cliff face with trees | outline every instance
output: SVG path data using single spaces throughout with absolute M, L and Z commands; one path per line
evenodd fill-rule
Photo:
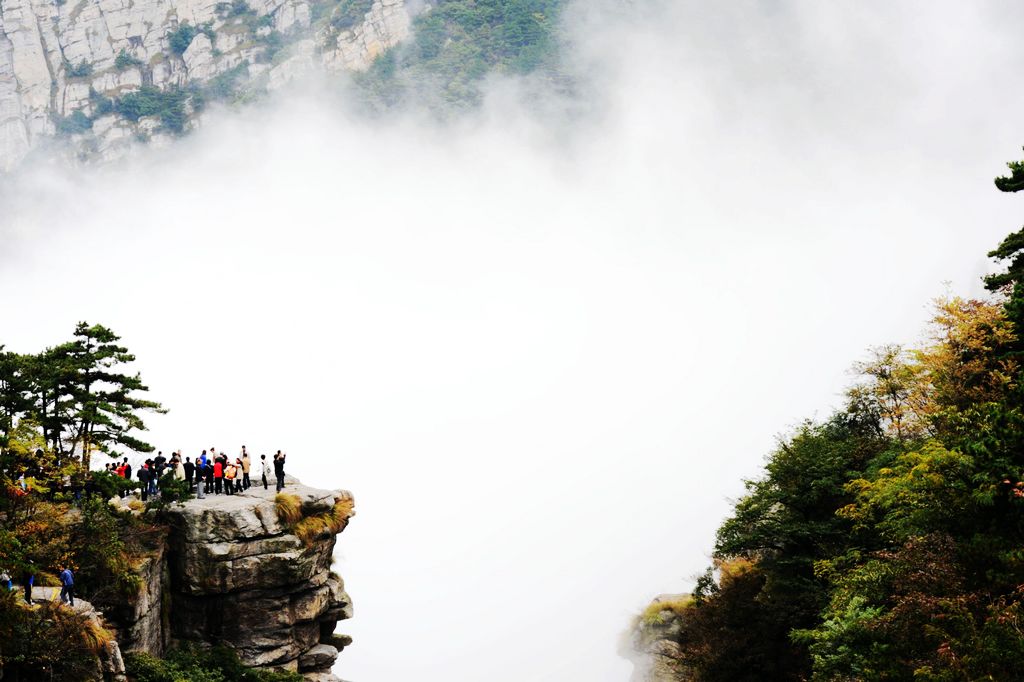
M 28 605 L 20 591 L 0 590 L 0 672 L 5 680 L 93 680 L 167 682 L 183 679 L 223 682 L 331 681 L 334 659 L 351 640 L 334 632 L 338 621 L 352 616 L 352 607 L 341 577 L 330 569 L 336 539 L 355 511 L 351 493 L 307 488 L 292 479 L 281 495 L 256 486 L 240 494 L 193 499 L 186 485 L 168 472 L 161 480 L 161 495 L 144 504 L 134 493 L 140 482 L 90 468 L 90 459 L 154 450 L 139 436 L 145 429 L 143 413 L 165 411 L 159 403 L 142 397 L 147 389 L 140 376 L 124 369 L 135 359 L 110 329 L 81 322 L 71 340 L 31 355 L 0 350 L 0 568 L 20 583 L 25 572 L 35 575 L 37 605 Z M 64 566 L 76 574 L 77 611 L 55 603 L 56 574 Z
M 911 349 L 889 346 L 873 350 L 870 359 L 855 366 L 860 379 L 848 390 L 844 407 L 825 421 L 804 423 L 771 453 L 761 478 L 746 483 L 747 491 L 718 531 L 713 564 L 697 581 L 692 594 L 656 600 L 633 624 L 628 654 L 637 660 L 636 680 L 904 680 L 951 681 L 1020 679 L 1024 647 L 1024 359 L 1024 229 L 1009 236 L 990 256 L 1009 267 L 985 280 L 991 299 L 948 298 L 937 301 L 927 345 Z M 1010 176 L 995 181 L 1001 191 L 1024 190 L 1024 165 L 1012 162 Z
M 204 111 L 213 101 L 235 106 L 253 101 L 307 73 L 356 74 L 357 91 L 372 108 L 381 109 L 421 98 L 437 109 L 470 105 L 479 99 L 479 81 L 492 70 L 522 74 L 553 65 L 559 13 L 566 0 L 435 0 L 421 4 L 397 0 L 103 0 L 0 0 L 0 172 L 12 170 L 34 150 L 51 149 L 71 159 L 116 160 L 142 141 L 164 145 L 200 123 Z

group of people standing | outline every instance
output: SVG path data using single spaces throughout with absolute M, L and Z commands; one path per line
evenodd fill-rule
M 264 454 L 257 462 L 252 461 L 245 445 L 243 445 L 239 456 L 232 461 L 226 454 L 217 452 L 215 448 L 203 450 L 193 463 L 190 456 L 183 459 L 180 451 L 172 453 L 168 460 L 160 451 L 156 457 L 146 460 L 139 468 L 137 476 L 142 486 L 142 501 L 158 493 L 161 479 L 170 471 L 176 479 L 186 481 L 190 490 L 199 498 L 203 498 L 208 494 L 237 494 L 251 487 L 251 475 L 258 475 L 265 489 L 269 489 L 269 481 L 276 478 L 276 489 L 279 493 L 285 486 L 285 454 L 278 450 L 270 462 Z M 126 478 L 131 478 L 132 469 L 126 457 L 122 463 L 107 464 L 107 472 Z

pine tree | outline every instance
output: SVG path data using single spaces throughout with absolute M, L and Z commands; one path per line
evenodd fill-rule
M 120 337 L 106 327 L 80 322 L 76 328 L 73 341 L 68 345 L 68 360 L 74 371 L 74 381 L 67 387 L 73 410 L 62 443 L 63 452 L 75 457 L 80 447 L 83 466 L 88 467 L 92 451 L 100 451 L 112 456 L 120 455 L 117 449 L 123 447 L 136 452 L 152 452 L 153 446 L 134 436 L 132 432 L 147 429 L 139 413 L 146 411 L 161 413 L 167 412 L 159 403 L 138 397 L 137 393 L 148 391 L 138 374 L 130 375 L 119 371 L 120 366 L 134 361 L 135 357 L 127 348 L 118 344 Z
M 1010 261 L 1005 272 L 990 275 L 984 278 L 986 288 L 991 291 L 1009 289 L 1009 298 L 1005 306 L 1009 320 L 1019 327 L 1024 328 L 1024 227 L 1006 237 L 995 250 L 989 252 L 988 256 L 999 262 Z M 1016 192 L 1024 190 L 1024 161 L 1008 162 L 1010 175 L 995 178 L 995 186 L 1002 192 Z M 1013 350 L 1018 353 L 1024 351 L 1024 342 L 1020 342 Z

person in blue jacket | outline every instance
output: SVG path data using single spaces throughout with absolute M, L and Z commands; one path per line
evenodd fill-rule
M 62 567 L 59 576 L 62 587 L 60 597 L 62 603 L 69 603 L 74 608 L 74 577 L 72 571 L 66 567 Z

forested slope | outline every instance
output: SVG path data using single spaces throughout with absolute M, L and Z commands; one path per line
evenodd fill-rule
M 1024 232 L 1012 233 L 990 256 L 1008 268 L 985 279 L 992 296 L 982 301 L 955 297 L 937 300 L 928 342 L 920 348 L 882 347 L 857 366 L 859 378 L 847 393 L 844 407 L 824 421 L 808 421 L 778 444 L 759 479 L 747 482 L 747 491 L 718 531 L 712 566 L 689 595 L 652 604 L 635 622 L 632 645 L 646 654 L 637 676 L 661 680 L 1011 680 L 1024 679 L 1024 620 L 1024 376 Z M 1024 188 L 1024 165 L 1010 163 L 1011 175 L 996 180 L 999 190 L 1013 192 Z

